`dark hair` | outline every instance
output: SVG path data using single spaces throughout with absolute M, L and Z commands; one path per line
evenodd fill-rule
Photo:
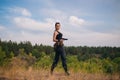
M 56 22 L 55 25 L 56 26 L 58 24 L 60 24 L 60 22 Z

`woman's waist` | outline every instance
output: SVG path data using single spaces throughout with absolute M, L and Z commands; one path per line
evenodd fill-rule
M 63 41 L 59 41 L 61 42 L 56 42 L 55 41 L 54 46 L 63 46 L 64 45 Z

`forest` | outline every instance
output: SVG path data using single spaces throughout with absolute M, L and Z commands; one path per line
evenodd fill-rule
M 74 72 L 78 72 L 80 71 L 86 73 L 103 73 L 112 75 L 113 74 L 120 74 L 120 47 L 116 47 L 102 46 L 95 47 L 79 46 L 64 46 L 66 52 L 67 58 L 67 62 L 68 68 L 73 70 Z M 3 69 L 3 66 L 5 69 L 16 68 L 20 68 L 18 67 L 26 69 L 30 67 L 31 67 L 35 69 L 42 69 L 49 70 L 51 66 L 55 54 L 53 46 L 46 45 L 40 44 L 38 44 L 32 45 L 30 41 L 26 41 L 18 43 L 10 40 L 8 41 L 4 41 L 0 40 L 0 69 Z M 57 71 L 62 70 L 62 66 L 60 60 L 57 66 Z M 1 72 L 0 72 L 1 75 L 3 73 Z M 119 77 L 120 79 L 120 76 Z

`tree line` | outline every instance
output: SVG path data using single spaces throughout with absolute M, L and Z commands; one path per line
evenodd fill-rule
M 28 54 L 33 53 L 31 54 L 37 58 L 41 55 L 38 53 L 44 52 L 48 55 L 54 53 L 54 49 L 53 46 L 46 45 L 40 44 L 38 44 L 32 45 L 30 41 L 26 41 L 18 43 L 16 42 L 10 41 L 12 40 L 6 41 L 1 41 L 0 39 L 0 45 L 3 51 L 5 51 L 7 57 L 9 57 L 11 52 L 15 55 L 14 56 L 20 55 L 19 54 L 19 49 L 24 49 L 25 53 L 26 53 Z M 100 47 L 94 47 L 80 46 L 74 47 L 76 46 L 65 46 L 65 50 L 67 55 L 75 55 L 82 56 L 86 57 L 84 56 L 88 57 L 86 58 L 85 59 L 93 57 L 102 58 L 108 58 L 113 59 L 117 57 L 120 57 L 120 47 L 108 47 L 106 46 L 102 47 L 98 46 Z

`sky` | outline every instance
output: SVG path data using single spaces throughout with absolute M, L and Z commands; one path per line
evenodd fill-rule
M 68 41 L 64 41 L 65 46 L 105 46 L 120 47 L 120 0 L 0 0 L 0 37 L 2 41 L 6 40 L 7 41 L 11 40 L 19 43 L 21 41 L 29 41 L 33 44 L 37 43 L 38 44 L 51 45 L 51 47 L 54 43 L 52 37 L 53 39 L 53 33 L 55 29 L 55 25 L 54 27 L 55 22 L 59 22 L 61 23 L 61 27 L 60 32 L 62 32 L 64 38 L 68 38 Z

